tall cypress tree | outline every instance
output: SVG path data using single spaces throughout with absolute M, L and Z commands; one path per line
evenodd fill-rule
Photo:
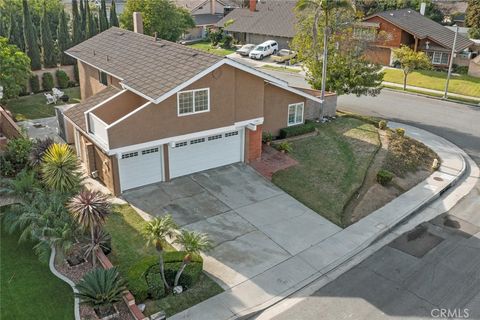
M 55 50 L 52 36 L 49 24 L 49 20 L 48 17 L 45 2 L 43 8 L 43 13 L 41 19 L 41 40 L 43 55 L 43 61 L 44 67 L 57 67 L 57 59 L 55 54 Z
M 25 50 L 31 61 L 31 70 L 37 70 L 41 69 L 41 61 L 39 49 L 38 44 L 37 34 L 32 22 L 27 1 L 28 0 L 22 0 L 23 10 L 23 29 L 25 44 Z
M 81 23 L 81 17 L 78 10 L 78 4 L 77 0 L 72 0 L 72 43 L 75 45 L 79 43 L 83 40 L 82 34 Z
M 108 29 L 109 27 L 109 23 L 108 23 L 106 7 L 105 0 L 101 0 L 101 5 L 99 15 L 100 32 L 102 32 Z
M 9 35 L 4 22 L 3 15 L 4 15 L 2 11 L 0 11 L 0 37 L 3 37 L 8 38 Z
M 110 9 L 110 26 L 112 26 L 119 27 L 119 23 L 118 18 L 116 11 L 116 8 L 115 1 L 113 0 L 112 1 Z
M 71 40 L 70 42 L 70 36 L 68 30 L 68 26 L 66 14 L 62 8 L 59 19 L 59 23 L 58 27 L 57 34 L 59 53 L 59 60 L 62 65 L 72 64 L 73 62 L 71 58 L 63 52 L 70 47 Z
M 8 35 L 9 43 L 16 45 L 20 50 L 25 51 L 25 41 L 22 32 L 23 29 L 18 25 L 17 18 L 13 13 L 11 13 L 10 20 L 10 30 L 8 30 Z
M 95 20 L 95 18 L 92 13 L 89 5 L 87 1 L 86 6 L 86 39 L 90 38 L 97 34 L 97 28 Z
M 80 11 L 79 9 L 80 17 L 80 23 L 82 36 L 81 39 L 84 40 L 86 39 L 86 27 L 87 21 L 85 5 L 83 0 L 80 0 Z M 87 6 L 88 4 L 88 0 L 87 1 Z

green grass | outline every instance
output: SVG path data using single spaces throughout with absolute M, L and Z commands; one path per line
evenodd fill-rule
M 46 104 L 46 98 L 43 93 L 36 94 L 25 96 L 10 100 L 6 102 L 7 107 L 13 114 L 16 121 L 28 120 L 49 117 L 56 115 L 55 114 L 54 104 Z M 69 103 L 76 103 L 80 101 L 80 92 L 79 87 L 62 89 L 70 98 Z M 57 104 L 58 105 L 64 104 L 60 100 Z
M 230 49 L 216 48 L 212 47 L 210 42 L 205 41 L 201 41 L 203 42 L 200 42 L 189 45 L 190 47 L 203 51 L 213 54 L 221 56 L 226 56 L 236 51 L 234 49 Z
M 299 164 L 274 174 L 272 179 L 274 183 L 310 208 L 339 226 L 344 226 L 349 222 L 344 219 L 343 210 L 351 197 L 362 184 L 368 168 L 381 143 L 375 126 L 354 118 L 340 117 L 333 122 L 319 125 L 319 132 L 318 136 L 304 138 L 299 140 L 292 141 L 293 151 L 290 155 L 299 162 Z
M 439 71 L 427 70 L 429 71 L 415 71 L 408 75 L 407 80 L 407 85 L 416 86 L 429 89 L 438 90 L 443 92 L 445 88 L 445 84 L 447 73 Z M 469 96 L 480 97 L 480 78 L 477 78 L 466 75 L 460 75 L 458 76 L 452 76 L 449 85 L 449 92 Z M 403 84 L 403 72 L 399 69 L 385 69 L 384 81 Z
M 128 271 L 133 267 L 141 260 L 151 256 L 156 256 L 157 252 L 153 246 L 147 246 L 141 231 L 145 222 L 135 211 L 130 205 L 118 205 L 114 207 L 114 211 L 108 218 L 105 227 L 112 237 L 112 252 L 108 257 L 114 265 L 119 267 L 121 274 L 125 276 L 128 275 Z M 168 317 L 190 307 L 223 291 L 220 286 L 203 273 L 198 282 L 181 295 L 170 296 L 157 300 L 148 300 L 146 304 L 148 305 L 147 314 L 152 314 L 161 310 L 165 311 Z M 176 250 L 166 242 L 163 247 L 167 252 Z
M 420 94 L 433 97 L 439 98 L 443 98 L 443 94 L 439 94 L 420 90 L 410 89 L 403 90 L 403 89 L 398 87 L 387 85 L 381 85 L 385 88 L 402 92 L 407 92 Z M 467 103 L 470 104 L 479 105 L 480 101 L 478 100 L 465 98 L 461 97 L 449 96 L 447 100 L 449 100 L 455 102 Z
M 33 243 L 26 243 L 18 244 L 18 235 L 11 235 L 1 230 L 0 255 L 0 273 L 1 277 L 0 286 L 0 319 L 42 319 L 61 320 L 74 318 L 73 310 L 73 293 L 70 286 L 53 275 L 50 271 L 47 265 L 40 263 L 32 248 Z
M 281 66 L 268 65 L 266 64 L 260 67 L 264 69 L 269 69 L 271 70 L 287 72 L 292 73 L 299 73 L 302 71 L 299 69 L 287 67 Z

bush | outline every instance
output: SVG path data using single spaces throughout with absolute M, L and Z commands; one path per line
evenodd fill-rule
M 76 82 L 73 80 L 69 80 L 68 83 L 68 87 L 75 87 L 77 86 L 77 82 Z
M 39 93 L 40 91 L 40 86 L 39 79 L 38 75 L 34 74 L 29 79 L 31 90 L 31 92 L 35 93 Z
M 376 178 L 377 182 L 384 186 L 391 182 L 394 176 L 394 174 L 387 170 L 381 169 L 377 174 Z
M 54 86 L 54 80 L 52 74 L 49 72 L 45 72 L 42 76 L 42 87 L 44 91 L 51 91 Z
M 27 167 L 32 146 L 32 142 L 27 138 L 18 138 L 9 140 L 7 144 L 6 149 L 4 153 L 1 158 L 0 165 L 1 163 L 1 172 L 3 176 L 12 176 L 21 171 Z
M 269 132 L 263 132 L 262 135 L 262 142 L 265 143 L 271 142 L 273 139 L 273 137 L 271 133 Z
M 65 71 L 59 69 L 59 70 L 56 71 L 56 75 L 59 88 L 63 88 L 62 89 L 70 87 L 69 86 L 69 78 Z
M 360 120 L 373 125 L 376 127 L 378 127 L 379 123 L 381 120 L 380 118 L 369 116 L 365 116 L 357 114 L 344 112 L 339 112 L 340 115 L 344 117 L 351 118 L 355 119 Z
M 382 130 L 385 130 L 387 126 L 387 121 L 383 120 L 382 120 L 378 122 L 378 128 Z
M 227 34 L 227 35 L 224 36 L 223 44 L 220 46 L 224 49 L 230 49 L 232 48 L 233 38 L 232 36 Z
M 291 153 L 293 150 L 292 146 L 289 142 L 285 141 L 278 145 L 278 150 L 283 151 L 287 153 Z
M 401 128 L 397 128 L 395 131 L 398 136 L 400 137 L 404 137 L 405 135 L 405 129 Z
M 283 139 L 295 136 L 306 134 L 315 131 L 316 126 L 314 122 L 308 122 L 304 124 L 287 127 L 280 130 L 280 138 Z

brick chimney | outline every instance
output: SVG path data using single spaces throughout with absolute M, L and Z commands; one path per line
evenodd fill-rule
M 250 0 L 249 4 L 249 8 L 251 12 L 255 12 L 256 10 L 256 5 L 257 1 L 255 0 Z
M 133 15 L 133 22 L 134 32 L 143 34 L 144 33 L 143 28 L 143 23 L 142 16 L 140 12 L 134 12 Z
M 216 0 L 210 0 L 210 12 L 213 16 L 216 12 Z

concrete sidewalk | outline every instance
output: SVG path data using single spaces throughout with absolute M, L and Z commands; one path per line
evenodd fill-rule
M 407 89 L 416 90 L 421 92 L 422 91 L 426 93 L 430 93 L 442 95 L 443 97 L 444 92 L 442 91 L 436 90 L 420 87 L 415 86 L 407 85 Z M 455 97 L 476 100 L 480 103 L 480 97 L 461 95 L 463 94 L 458 94 L 449 92 L 448 95 L 450 97 Z M 390 82 L 383 81 L 382 84 L 399 88 L 403 88 L 403 85 L 401 84 Z
M 393 229 L 428 205 L 454 184 L 466 171 L 467 167 L 464 152 L 449 141 L 423 130 L 413 127 L 394 123 L 390 123 L 391 128 L 402 127 L 406 129 L 406 134 L 424 143 L 438 153 L 442 160 L 441 168 L 424 181 L 391 202 L 358 222 L 341 231 L 334 234 L 315 245 L 302 251 L 288 259 L 222 293 L 178 314 L 174 315 L 171 319 L 232 319 L 262 310 L 276 303 L 334 270 L 338 270 L 344 263 L 369 250 L 370 245 L 383 237 L 391 235 Z M 466 186 L 462 185 L 458 186 L 459 192 L 455 197 L 454 192 L 449 193 L 449 203 L 456 203 L 473 185 Z M 409 219 L 407 226 L 411 223 Z

